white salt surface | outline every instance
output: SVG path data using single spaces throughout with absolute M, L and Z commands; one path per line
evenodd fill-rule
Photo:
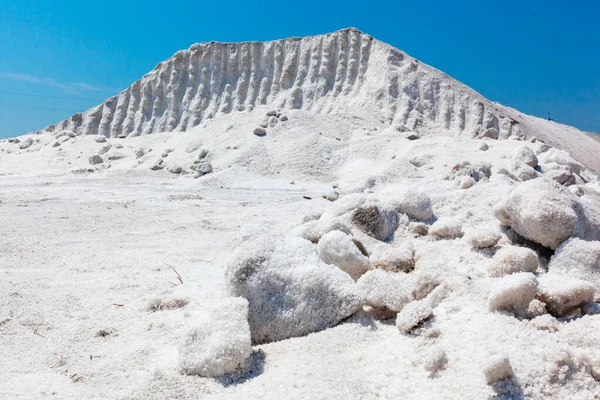
M 175 55 L 115 99 L 38 134 L 0 142 L 0 392 L 0 398 L 234 399 L 377 398 L 593 398 L 600 395 L 600 357 L 596 337 L 600 327 L 594 284 L 572 278 L 595 277 L 592 254 L 581 259 L 584 269 L 565 279 L 544 278 L 553 250 L 572 235 L 594 239 L 599 218 L 600 192 L 598 181 L 600 142 L 576 129 L 531 117 L 489 101 L 448 76 L 352 29 L 326 36 L 256 44 L 205 44 Z M 279 279 L 297 292 L 264 302 L 284 307 L 290 298 L 302 309 L 324 268 L 339 268 L 319 261 L 317 242 L 332 229 L 351 235 L 363 259 L 347 241 L 339 254 L 372 265 L 357 283 L 343 275 L 339 280 L 352 292 L 366 289 L 367 306 L 330 328 L 302 336 L 253 345 L 249 354 L 241 322 L 219 320 L 235 314 L 214 309 L 225 299 L 225 267 L 242 242 L 263 243 L 266 237 L 301 236 L 303 267 L 280 250 L 251 288 L 269 287 L 259 278 Z M 215 338 L 215 350 L 224 349 L 217 332 L 230 326 L 238 341 L 226 363 L 211 367 L 217 378 L 181 374 L 181 350 L 192 329 Z M 538 255 L 538 296 L 519 318 L 509 311 L 531 299 L 530 285 L 489 277 L 487 268 L 499 247 L 529 247 Z M 549 146 L 533 144 L 540 170 L 534 174 L 512 174 L 513 155 L 533 165 L 532 153 L 521 149 L 534 136 Z M 367 224 L 384 222 L 385 234 L 369 235 L 350 220 L 354 211 L 364 205 L 382 204 L 385 219 L 376 207 L 366 207 L 360 219 Z M 552 261 L 562 275 L 580 267 L 564 253 Z M 543 179 L 558 180 L 552 163 L 572 172 L 562 187 L 542 183 Z M 489 293 L 497 293 L 503 306 L 489 310 Z M 462 190 L 456 180 L 468 175 L 477 182 Z M 311 272 L 306 284 L 294 284 L 299 271 Z M 418 324 L 405 335 L 394 325 L 399 312 L 401 327 Z M 513 225 L 525 238 L 498 224 Z M 557 318 L 545 313 L 544 298 Z M 215 327 L 201 326 L 213 316 Z M 95 154 L 103 161 L 89 164 Z M 500 221 L 493 213 L 501 205 Z M 437 221 L 431 235 L 423 234 Z M 415 313 L 420 304 L 427 313 Z

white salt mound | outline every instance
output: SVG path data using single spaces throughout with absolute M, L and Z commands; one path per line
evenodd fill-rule
M 585 213 L 580 204 L 577 197 L 565 188 L 558 184 L 544 179 L 536 179 L 518 184 L 508 197 L 498 203 L 494 211 L 496 216 L 502 224 L 509 226 L 521 236 L 555 250 L 566 240 L 571 237 L 576 236 L 586 239 L 593 239 L 598 236 L 600 232 L 591 225 L 596 224 Z
M 245 297 L 249 303 L 249 322 L 253 343 L 265 343 L 305 335 L 334 326 L 361 308 L 364 302 L 363 293 L 349 275 L 338 268 L 324 263 L 320 260 L 314 246 L 307 240 L 296 237 L 262 237 L 242 244 L 234 254 L 228 265 L 225 278 L 227 291 L 233 296 Z
M 497 228 L 487 225 L 482 225 L 468 231 L 464 239 L 471 247 L 480 249 L 483 248 L 487 248 L 495 246 L 501 238 L 501 234 Z
M 403 309 L 405 305 L 413 300 L 412 291 L 412 278 L 410 274 L 392 272 L 379 269 L 374 269 L 366 272 L 357 282 L 358 286 L 362 289 L 365 295 L 366 304 L 376 308 L 385 308 L 397 312 Z
M 519 272 L 535 272 L 539 266 L 539 262 L 537 253 L 529 248 L 514 246 L 507 246 L 498 250 L 488 265 L 488 273 L 490 277 L 500 277 Z
M 428 230 L 428 234 L 434 236 L 441 238 L 453 239 L 462 236 L 462 224 L 458 218 L 452 217 L 442 217 L 432 224 Z
M 349 236 L 345 233 L 340 231 L 334 230 L 323 235 L 319 241 L 317 247 L 318 254 L 322 261 L 328 264 L 336 266 L 356 280 L 369 269 L 370 264 L 369 259 L 362 254 L 359 249 Z
M 494 355 L 487 359 L 483 368 L 483 372 L 487 382 L 489 384 L 503 380 L 512 378 L 514 374 L 508 357 L 501 355 Z
M 250 331 L 247 319 L 248 311 L 248 302 L 242 298 L 232 298 L 222 300 L 214 304 L 211 311 L 198 321 L 194 321 L 193 325 L 179 349 L 179 368 L 182 373 L 207 377 L 216 377 L 233 372 L 241 366 L 250 355 L 252 351 Z
M 600 290 L 600 241 L 586 241 L 576 238 L 571 238 L 562 244 L 556 251 L 549 264 L 549 271 L 585 280 L 593 284 L 597 290 Z
M 586 281 L 551 272 L 541 276 L 538 280 L 539 284 L 538 289 L 540 299 L 545 303 L 548 310 L 554 316 L 562 316 L 566 315 L 572 310 L 592 301 L 594 297 L 595 289 L 593 285 Z
M 526 312 L 531 301 L 534 300 L 537 294 L 537 281 L 535 277 L 532 273 L 521 272 L 506 276 L 499 279 L 493 284 L 488 297 L 488 304 L 490 311 L 498 311 L 502 310 L 511 311 L 523 316 Z

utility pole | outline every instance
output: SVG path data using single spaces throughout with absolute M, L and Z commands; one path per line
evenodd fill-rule
M 551 117 L 551 115 L 549 111 L 548 113 L 548 121 L 553 121 Z

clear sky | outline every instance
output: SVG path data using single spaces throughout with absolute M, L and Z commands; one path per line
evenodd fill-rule
M 105 0 L 101 1 L 39 0 L 0 0 L 0 137 L 13 136 L 42 128 L 96 105 L 127 87 L 161 61 L 196 42 L 265 40 L 325 33 L 352 26 L 396 47 L 458 79 L 490 99 L 539 117 L 546 117 L 549 111 L 555 120 L 589 131 L 600 132 L 600 1 L 528 0 L 381 1 L 331 0 L 225 1 Z

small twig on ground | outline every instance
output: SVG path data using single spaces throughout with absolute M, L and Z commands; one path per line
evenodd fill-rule
M 11 319 L 9 318 L 7 318 L 1 321 L 0 322 L 0 326 L 2 326 L 9 322 Z
M 48 338 L 41 334 L 40 334 L 38 330 L 39 330 L 39 325 L 34 325 L 33 327 L 32 325 L 33 333 L 39 336 L 47 339 Z
M 58 360 L 49 368 L 53 368 L 59 366 L 63 366 L 65 363 L 63 356 L 62 352 L 59 356 Z
M 124 305 L 125 304 L 114 303 L 111 305 L 118 307 L 123 307 Z
M 83 377 L 77 374 L 74 374 L 69 377 L 72 383 L 75 383 L 83 380 Z
M 178 279 L 180 283 L 178 284 L 171 282 L 167 282 L 173 286 L 177 286 L 184 283 L 182 277 L 174 267 L 168 264 L 165 264 L 169 267 L 174 271 L 177 276 L 177 280 Z

